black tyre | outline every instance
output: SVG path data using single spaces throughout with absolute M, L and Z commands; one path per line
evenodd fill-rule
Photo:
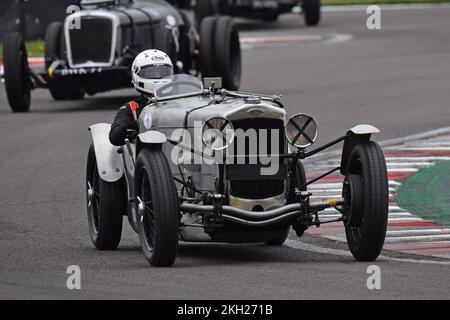
M 62 59 L 64 55 L 65 47 L 62 23 L 58 22 L 52 22 L 47 28 L 45 36 L 45 65 L 47 72 L 53 61 Z M 84 92 L 78 87 L 74 81 L 70 81 L 70 79 L 64 80 L 59 79 L 56 81 L 49 81 L 49 91 L 53 99 L 58 101 L 61 100 L 78 100 L 84 98 Z
M 24 112 L 29 111 L 31 98 L 31 85 L 29 77 L 29 70 L 27 53 L 22 36 L 18 33 L 9 33 L 4 38 L 4 46 L 3 50 L 4 64 L 4 75 L 6 92 L 9 104 L 13 112 Z
M 230 90 L 238 90 L 240 85 L 241 73 L 241 51 L 238 30 L 232 18 L 223 16 L 225 17 L 218 17 L 217 19 L 215 31 L 215 64 L 217 68 L 217 76 L 222 77 L 223 87 Z
M 135 200 L 140 217 L 138 221 L 139 234 L 142 250 L 146 258 L 152 266 L 158 267 L 171 266 L 175 261 L 177 252 L 179 232 L 179 213 L 176 187 L 172 175 L 168 161 L 160 149 L 151 150 L 145 149 L 140 152 L 136 162 L 135 186 L 136 198 Z
M 95 247 L 100 250 L 113 250 L 117 248 L 121 239 L 123 216 L 126 212 L 127 208 L 127 196 L 126 183 L 124 178 L 116 182 L 109 183 L 104 181 L 99 177 L 96 160 L 95 151 L 92 144 L 89 149 L 87 161 L 86 184 L 87 212 L 90 237 Z
M 156 49 L 160 50 L 166 53 L 170 58 L 174 64 L 178 61 L 178 56 L 175 39 L 174 39 L 173 35 L 172 30 L 162 25 L 158 32 L 157 32 L 155 41 L 156 41 L 155 45 Z
M 295 184 L 294 188 L 298 188 L 305 184 L 306 182 L 306 177 L 304 168 L 301 162 L 299 161 L 298 160 L 295 175 Z M 266 245 L 278 246 L 282 245 L 286 240 L 289 234 L 290 227 L 288 227 L 285 234 L 281 237 L 273 239 L 266 241 Z M 288 203 L 294 203 L 293 199 L 288 199 Z M 306 191 L 306 186 L 301 188 L 302 191 Z
M 199 54 L 201 71 L 203 77 L 211 77 L 216 76 L 214 57 L 215 55 L 215 34 L 217 18 L 213 17 L 208 17 L 202 20 L 200 31 L 200 50 Z
M 207 17 L 216 15 L 220 14 L 220 5 L 219 0 L 197 0 L 197 3 L 194 12 L 196 25 L 198 29 L 199 28 L 203 20 Z
M 304 15 L 305 23 L 308 26 L 314 26 L 318 24 L 320 20 L 321 12 L 321 5 L 320 0 L 303 0 L 302 9 Z
M 343 195 L 346 200 L 346 204 L 344 207 L 345 227 L 347 240 L 349 248 L 355 259 L 359 261 L 373 261 L 379 256 L 384 244 L 386 233 L 388 217 L 388 182 L 386 165 L 383 153 L 378 144 L 372 141 L 368 141 L 355 146 L 349 158 L 343 190 Z
M 179 9 L 179 13 L 183 21 L 183 25 L 180 29 L 180 35 L 179 39 L 180 51 L 178 55 L 179 59 L 183 62 L 183 68 L 182 72 L 187 72 L 192 69 L 193 65 L 193 61 L 191 51 L 191 45 L 189 35 L 191 28 L 191 23 L 188 12 Z
M 51 64 L 55 60 L 61 59 L 61 46 L 60 41 L 61 43 L 62 23 L 60 22 L 52 22 L 47 28 L 45 36 L 45 66 L 47 71 Z

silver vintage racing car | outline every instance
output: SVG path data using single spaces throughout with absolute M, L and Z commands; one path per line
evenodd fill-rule
M 179 74 L 171 77 L 169 82 L 156 88 L 150 103 L 142 111 L 139 117 L 139 133 L 120 147 L 113 146 L 108 139 L 110 125 L 105 123 L 95 124 L 90 127 L 93 142 L 88 152 L 86 186 L 88 219 L 91 239 L 99 250 L 117 249 L 121 237 L 123 216 L 127 216 L 132 228 L 138 233 L 143 253 L 152 266 L 171 266 L 176 259 L 178 242 L 266 243 L 272 245 L 284 244 L 291 226 L 299 237 L 310 227 L 341 220 L 345 226 L 349 249 L 357 261 L 370 261 L 377 258 L 383 246 L 386 232 L 388 208 L 388 186 L 385 159 L 379 145 L 371 140 L 371 135 L 380 131 L 371 125 L 357 125 L 327 144 L 311 149 L 318 133 L 316 121 L 307 114 L 299 114 L 289 117 L 280 97 L 231 91 L 221 88 L 221 78 L 206 78 L 203 82 L 191 75 Z M 340 142 L 344 142 L 340 166 L 307 182 L 301 161 Z M 309 185 L 338 170 L 343 176 L 342 197 L 317 200 L 308 189 Z M 317 213 L 328 208 L 335 208 L 342 214 L 338 219 L 320 219 Z

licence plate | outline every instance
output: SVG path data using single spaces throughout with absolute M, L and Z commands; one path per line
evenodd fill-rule
M 253 0 L 252 3 L 252 7 L 255 9 L 268 9 L 266 8 L 273 9 L 277 9 L 279 4 L 278 5 L 278 1 L 272 0 Z

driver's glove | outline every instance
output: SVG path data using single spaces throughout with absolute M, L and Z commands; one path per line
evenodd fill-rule
M 138 133 L 139 129 L 138 122 L 136 121 L 131 121 L 127 123 L 126 127 L 127 133 L 127 137 L 131 140 L 135 138 Z

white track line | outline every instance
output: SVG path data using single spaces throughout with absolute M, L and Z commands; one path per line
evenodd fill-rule
M 287 239 L 284 245 L 290 248 L 300 250 L 318 253 L 323 254 L 334 255 L 348 257 L 352 257 L 351 252 L 337 249 L 327 248 L 311 244 L 303 243 L 299 241 L 295 240 Z M 422 264 L 450 265 L 450 261 L 438 261 L 423 259 L 401 258 L 390 257 L 382 255 L 380 255 L 376 261 L 390 261 L 411 263 Z
M 442 228 L 443 229 L 415 229 L 401 230 L 397 230 L 387 231 L 387 235 L 393 237 L 397 236 L 410 235 L 421 235 L 426 234 L 430 235 L 435 234 L 450 234 L 450 229 L 446 229 Z
M 390 161 L 434 161 L 433 163 L 436 161 L 441 161 L 450 160 L 450 157 L 442 157 L 430 156 L 426 156 L 420 157 L 422 156 L 417 156 L 413 157 L 385 157 L 385 160 L 389 162 Z

